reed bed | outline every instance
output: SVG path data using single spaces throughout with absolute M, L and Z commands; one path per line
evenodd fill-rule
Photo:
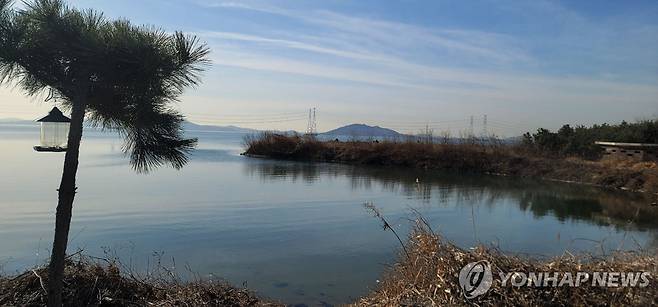
M 524 177 L 581 183 L 611 188 L 619 188 L 658 195 L 658 165 L 654 162 L 600 161 L 590 161 L 575 157 L 558 157 L 545 155 L 517 146 L 502 143 L 494 139 L 486 140 L 466 139 L 458 144 L 423 142 L 411 140 L 385 141 L 320 141 L 311 136 L 289 135 L 270 133 L 262 133 L 245 139 L 245 155 L 299 161 L 318 161 L 368 165 L 406 167 L 467 173 L 481 173 Z

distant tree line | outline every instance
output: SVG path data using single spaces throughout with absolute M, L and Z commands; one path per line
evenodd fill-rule
M 557 132 L 553 132 L 547 129 L 541 128 L 535 133 L 528 132 L 523 135 L 522 140 L 522 146 L 528 149 L 547 155 L 570 156 L 576 156 L 592 160 L 599 159 L 602 155 L 603 149 L 599 146 L 594 144 L 595 141 L 626 142 L 639 143 L 658 143 L 658 120 L 644 120 L 633 123 L 629 123 L 623 120 L 620 124 L 597 124 L 590 127 L 582 126 L 571 127 L 567 124 L 561 127 Z

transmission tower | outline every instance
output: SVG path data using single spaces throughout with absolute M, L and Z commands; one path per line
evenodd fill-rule
M 470 125 L 469 134 L 471 137 L 474 133 L 474 117 L 472 114 L 470 117 Z
M 306 134 L 313 135 L 315 135 L 317 132 L 316 112 L 316 108 L 310 108 L 309 110 L 307 127 L 306 132 Z
M 487 128 L 487 116 L 486 113 L 483 117 L 483 136 L 486 137 L 488 133 Z
M 312 134 L 312 109 L 309 109 L 308 118 L 306 133 L 307 134 Z
M 317 134 L 317 125 L 316 112 L 316 108 L 313 108 L 312 125 L 312 134 Z

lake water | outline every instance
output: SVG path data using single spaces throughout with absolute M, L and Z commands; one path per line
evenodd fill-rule
M 236 285 L 245 285 L 263 295 L 293 304 L 304 303 L 310 305 L 346 303 L 374 288 L 386 265 L 394 261 L 399 248 L 396 238 L 382 227 L 362 205 L 366 202 L 374 203 L 401 234 L 407 234 L 414 216 L 411 207 L 422 213 L 435 230 L 466 249 L 479 243 L 495 245 L 505 251 L 538 257 L 558 255 L 566 251 L 608 252 L 612 249 L 655 248 L 658 244 L 658 212 L 641 195 L 600 190 L 590 187 L 492 176 L 458 175 L 414 170 L 362 167 L 320 163 L 300 163 L 255 159 L 240 156 L 242 135 L 233 133 L 190 132 L 200 137 L 200 143 L 189 164 L 180 171 L 164 168 L 147 175 L 134 174 L 121 152 L 121 141 L 113 136 L 87 130 L 82 145 L 78 176 L 79 192 L 75 201 L 69 248 L 70 253 L 82 248 L 87 255 L 119 257 L 123 263 L 141 272 L 146 271 L 160 257 L 166 265 L 184 273 L 190 270 L 204 277 L 221 277 Z M 38 140 L 38 127 L 0 126 L 0 266 L 6 275 L 45 263 L 53 233 L 54 211 L 64 154 L 33 152 L 32 147 Z

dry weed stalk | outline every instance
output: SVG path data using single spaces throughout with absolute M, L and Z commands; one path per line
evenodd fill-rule
M 388 271 L 377 289 L 367 296 L 358 300 L 351 306 L 442 306 L 446 305 L 473 306 L 500 306 L 504 305 L 537 306 L 541 305 L 562 306 L 615 306 L 619 305 L 642 306 L 658 305 L 658 285 L 656 278 L 658 271 L 655 253 L 631 252 L 616 252 L 604 258 L 598 258 L 586 255 L 578 256 L 569 253 L 546 261 L 542 261 L 507 255 L 496 248 L 480 246 L 472 250 L 464 250 L 446 241 L 419 222 L 409 239 L 409 254 Z M 588 284 L 577 287 L 544 287 L 540 288 L 503 286 L 497 277 L 499 272 L 571 272 L 575 275 L 577 271 L 584 272 L 649 272 L 651 276 L 648 287 L 599 287 Z M 486 259 L 491 264 L 494 277 L 493 285 L 486 294 L 469 300 L 465 298 L 459 285 L 459 272 L 466 264 Z

